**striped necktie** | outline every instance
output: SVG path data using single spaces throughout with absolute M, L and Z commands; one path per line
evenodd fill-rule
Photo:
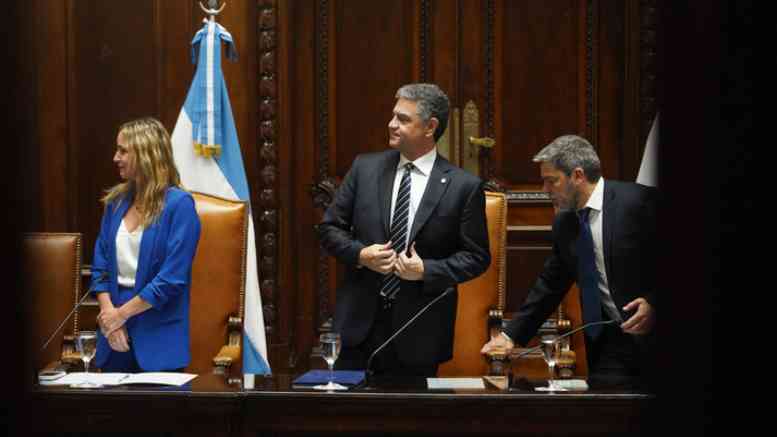
M 401 180 L 398 192 L 390 229 L 392 248 L 398 255 L 406 250 L 406 243 L 408 230 L 408 222 L 410 202 L 411 182 L 410 173 L 414 166 L 411 162 L 404 165 L 404 173 Z M 380 294 L 384 299 L 384 303 L 386 307 L 390 306 L 400 288 L 400 278 L 391 271 L 383 277 Z

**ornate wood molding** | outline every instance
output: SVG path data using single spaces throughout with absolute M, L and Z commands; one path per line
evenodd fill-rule
M 429 24 L 430 10 L 430 0 L 421 0 L 420 9 L 420 30 L 419 34 L 420 68 L 419 81 L 425 83 L 428 77 L 427 68 L 428 58 L 427 54 L 429 50 L 430 22 Z
M 324 210 L 329 206 L 334 197 L 335 192 L 337 188 L 337 183 L 335 179 L 331 178 L 327 178 L 317 183 L 312 185 L 310 189 L 313 200 L 314 207 Z
M 640 61 L 639 108 L 640 144 L 646 144 L 646 140 L 657 112 L 656 94 L 657 88 L 657 11 L 656 0 L 641 0 L 640 5 Z
M 596 133 L 597 123 L 596 111 L 598 110 L 596 103 L 597 74 L 596 63 L 594 60 L 596 53 L 596 39 L 595 35 L 596 27 L 596 0 L 588 0 L 586 4 L 586 40 L 585 44 L 586 104 L 586 127 L 588 140 L 596 147 L 598 140 Z
M 310 188 L 310 193 L 315 207 L 326 209 L 333 198 L 336 187 L 336 181 L 329 177 L 329 154 L 330 150 L 329 137 L 329 0 L 319 0 L 317 4 L 316 54 L 317 76 L 318 145 L 317 180 Z M 331 315 L 329 309 L 329 259 L 325 251 L 321 250 L 319 254 L 317 296 L 319 331 L 324 332 L 331 329 Z
M 495 78 L 494 80 L 495 62 L 494 56 L 495 46 L 495 0 L 487 0 L 487 8 L 485 28 L 486 32 L 485 44 L 486 90 L 485 115 L 485 122 L 483 125 L 485 129 L 485 136 L 492 138 L 496 138 L 495 127 Z M 493 179 L 496 172 L 495 161 L 493 158 L 493 151 L 489 149 L 480 149 L 484 155 L 481 160 L 482 178 L 495 186 L 499 186 L 499 183 Z
M 258 43 L 259 75 L 259 152 L 260 162 L 259 201 L 258 208 L 254 208 L 254 215 L 258 245 L 259 277 L 265 327 L 268 338 L 272 339 L 276 331 L 277 309 L 277 279 L 279 262 L 278 255 L 278 204 L 277 151 L 278 114 L 277 23 L 278 10 L 276 0 L 258 0 Z

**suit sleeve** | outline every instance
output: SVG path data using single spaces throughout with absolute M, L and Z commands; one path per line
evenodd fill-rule
M 506 334 L 516 343 L 524 346 L 528 343 L 545 321 L 561 302 L 575 280 L 575 275 L 562 261 L 558 244 L 554 237 L 553 252 L 546 261 L 542 270 L 529 292 L 524 302 L 505 329 Z
M 166 252 L 159 271 L 155 277 L 139 292 L 139 296 L 157 310 L 161 310 L 167 301 L 179 295 L 185 291 L 190 282 L 193 260 L 199 240 L 201 227 L 192 196 L 188 195 L 182 197 L 173 204 L 169 205 L 171 217 L 169 225 L 170 229 L 169 237 L 166 243 Z
M 459 234 L 460 248 L 447 258 L 439 259 L 424 259 L 424 292 L 434 294 L 442 292 L 456 284 L 470 280 L 485 272 L 491 261 L 485 207 L 485 196 L 482 184 L 472 184 L 472 189 L 467 198 L 461 217 L 459 228 Z
M 108 292 L 110 281 L 108 274 L 110 270 L 110 259 L 108 251 L 108 241 L 110 229 L 110 218 L 115 205 L 111 204 L 106 206 L 101 222 L 100 231 L 95 243 L 93 260 L 91 270 L 91 279 L 92 295 L 95 296 L 101 292 Z M 96 279 L 101 278 L 99 282 Z
M 359 156 L 357 156 L 339 188 L 336 192 L 333 201 L 325 212 L 322 220 L 317 229 L 322 247 L 340 262 L 349 266 L 354 266 L 358 264 L 360 251 L 366 246 L 353 237 L 352 224 L 354 205 L 358 190 L 357 181 L 357 176 L 359 165 Z
M 658 272 L 658 249 L 657 242 L 659 242 L 657 228 L 657 203 L 659 194 L 658 190 L 651 187 L 645 191 L 641 207 L 642 210 L 640 216 L 643 220 L 639 228 L 644 234 L 640 237 L 644 243 L 645 262 L 639 267 L 647 272 Z M 653 279 L 646 289 L 638 291 L 656 309 L 657 298 L 655 287 L 655 279 L 656 275 L 650 273 L 644 276 Z

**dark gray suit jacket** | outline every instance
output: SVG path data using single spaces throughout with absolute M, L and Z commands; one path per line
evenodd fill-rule
M 656 230 L 657 189 L 633 183 L 606 180 L 603 203 L 603 247 L 608 285 L 614 301 L 624 320 L 631 316 L 622 312 L 622 307 L 637 297 L 645 297 L 655 308 L 656 304 L 655 293 L 658 238 Z M 579 226 L 575 211 L 562 211 L 555 217 L 553 225 L 553 253 L 546 261 L 543 270 L 530 290 L 524 303 L 504 331 L 517 344 L 526 345 L 549 316 L 557 307 L 577 277 L 577 265 L 576 242 Z
M 396 330 L 427 303 L 446 290 L 483 273 L 490 263 L 483 183 L 480 179 L 451 164 L 439 154 L 435 162 L 424 194 L 414 219 L 409 241 L 416 243 L 416 251 L 424 262 L 424 278 L 420 281 L 402 281 L 393 309 L 392 328 Z M 344 347 L 354 347 L 365 340 L 374 321 L 377 309 L 382 275 L 365 268 L 357 268 L 359 252 L 368 245 L 388 242 L 393 184 L 400 155 L 397 149 L 357 156 L 318 227 L 323 248 L 346 266 L 344 280 L 337 290 L 334 330 L 341 333 Z M 394 341 L 400 361 L 410 365 L 428 365 L 447 361 L 452 357 L 453 339 L 457 300 L 457 290 L 434 305 Z

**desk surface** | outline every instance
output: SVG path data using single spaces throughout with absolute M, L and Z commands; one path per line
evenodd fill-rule
M 31 405 L 35 412 L 45 411 L 45 420 L 36 420 L 32 428 L 42 431 L 142 431 L 157 430 L 182 431 L 216 435 L 255 435 L 258 431 L 307 433 L 335 432 L 339 435 L 379 432 L 449 435 L 478 434 L 489 432 L 534 435 L 601 435 L 615 433 L 639 433 L 654 403 L 654 395 L 616 387 L 592 387 L 589 391 L 552 393 L 534 391 L 532 382 L 522 380 L 510 391 L 501 391 L 491 387 L 481 390 L 426 390 L 422 380 L 381 383 L 377 386 L 342 392 L 324 392 L 291 388 L 292 375 L 279 374 L 269 378 L 257 377 L 254 390 L 243 389 L 238 385 L 228 385 L 219 375 L 201 375 L 183 387 L 122 386 L 99 389 L 72 389 L 60 386 L 36 387 L 32 390 Z

